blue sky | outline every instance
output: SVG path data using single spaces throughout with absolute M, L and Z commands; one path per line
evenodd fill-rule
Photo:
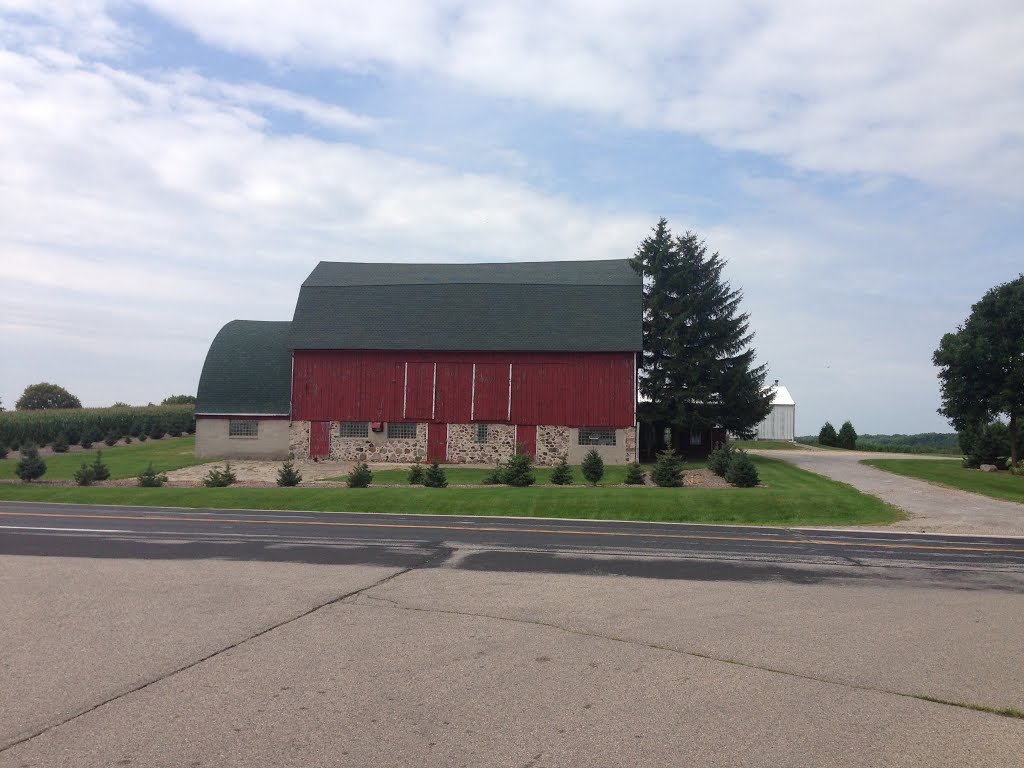
M 0 400 L 10 408 L 26 385 L 44 379 L 65 385 L 89 405 L 158 401 L 170 393 L 194 392 L 209 341 L 233 318 L 288 319 L 301 281 L 319 260 L 478 261 L 627 258 L 661 215 L 679 232 L 695 230 L 729 261 L 727 278 L 744 292 L 759 358 L 796 398 L 799 434 L 850 418 L 861 432 L 945 431 L 931 353 L 987 289 L 1022 272 L 1024 223 L 1024 8 L 1018 2 L 759 2 L 462 2 L 349 2 L 0 0 Z

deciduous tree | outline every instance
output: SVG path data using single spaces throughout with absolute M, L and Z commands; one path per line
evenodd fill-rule
M 16 410 L 35 410 L 69 408 L 82 408 L 81 401 L 61 386 L 45 382 L 29 385 L 15 404 Z
M 947 417 L 959 432 L 975 429 L 997 418 L 1006 418 L 1010 440 L 1011 459 L 1014 464 L 1020 459 L 1020 440 L 1021 424 L 1024 419 L 1024 273 L 1016 279 L 992 288 L 974 305 L 968 318 L 955 332 L 945 334 L 933 356 L 933 361 L 939 368 L 942 404 L 938 412 Z

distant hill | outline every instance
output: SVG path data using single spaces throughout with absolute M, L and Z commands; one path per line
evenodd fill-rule
M 947 453 L 951 455 L 961 455 L 957 433 L 922 433 L 918 434 L 865 434 L 857 436 L 857 450 L 902 452 L 909 453 Z M 796 438 L 798 442 L 809 444 L 817 444 L 817 435 Z

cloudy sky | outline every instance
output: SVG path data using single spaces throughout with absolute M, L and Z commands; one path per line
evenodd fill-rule
M 987 289 L 1024 271 L 1024 3 L 980 0 L 661 2 L 657 0 L 383 0 L 377 3 L 318 0 L 0 0 L 0 400 L 9 408 L 28 383 L 45 380 L 63 384 L 89 405 L 158 401 L 170 393 L 194 393 L 209 340 L 231 318 L 290 319 L 299 284 L 319 260 L 470 261 L 628 258 L 661 215 L 679 232 L 693 229 L 728 260 L 727 278 L 744 292 L 759 358 L 796 398 L 799 435 L 850 418 L 860 432 L 944 431 L 931 352 Z

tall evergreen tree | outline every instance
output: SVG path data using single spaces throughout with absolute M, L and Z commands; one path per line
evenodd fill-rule
M 754 366 L 755 351 L 750 345 L 754 336 L 749 327 L 749 314 L 739 311 L 743 292 L 733 289 L 722 276 L 726 263 L 717 252 L 709 254 L 705 242 L 692 232 L 673 238 L 664 217 L 641 244 L 633 258 L 633 267 L 644 276 L 643 357 L 639 390 L 651 402 L 641 410 L 645 421 L 668 423 L 678 434 L 720 426 L 745 436 L 771 411 L 771 393 L 765 388 L 766 366 Z

